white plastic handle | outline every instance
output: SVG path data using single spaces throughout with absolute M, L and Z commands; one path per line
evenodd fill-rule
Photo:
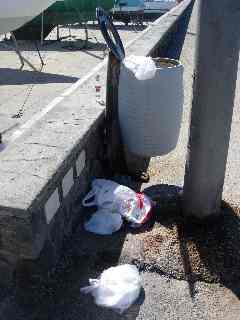
M 82 201 L 82 205 L 86 207 L 96 206 L 95 198 L 94 200 L 96 194 L 96 190 L 91 190 L 84 198 Z M 93 199 L 92 201 L 88 201 L 91 199 Z

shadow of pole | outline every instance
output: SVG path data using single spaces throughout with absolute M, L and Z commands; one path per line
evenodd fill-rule
M 157 268 L 178 279 L 184 280 L 188 281 L 190 295 L 194 299 L 196 292 L 195 287 L 195 283 L 199 281 L 207 283 L 216 283 L 230 290 L 240 299 L 240 277 L 239 273 L 240 267 L 240 208 L 232 206 L 223 201 L 221 213 L 217 218 L 215 217 L 202 220 L 195 219 L 191 217 L 185 217 L 182 213 L 182 199 L 181 188 L 171 185 L 155 185 L 147 188 L 143 191 L 157 202 L 156 210 L 155 223 L 152 234 L 148 233 L 148 240 L 145 236 L 145 242 L 152 238 L 156 241 L 161 238 L 163 239 L 155 244 L 150 241 L 153 247 L 158 246 L 157 254 L 167 257 L 169 253 L 172 259 L 157 259 L 154 248 L 148 250 L 153 252 L 153 257 L 157 262 Z M 168 246 L 169 239 L 175 239 L 171 242 L 171 247 Z M 165 232 L 166 228 L 169 231 Z
M 187 242 L 184 235 L 184 229 L 182 225 L 181 224 L 177 224 L 177 229 L 179 241 L 179 246 L 180 252 L 182 259 L 185 275 L 187 282 L 188 282 L 189 292 L 192 299 L 193 300 L 194 300 L 195 294 L 195 282 L 192 269 L 190 257 L 188 250 Z

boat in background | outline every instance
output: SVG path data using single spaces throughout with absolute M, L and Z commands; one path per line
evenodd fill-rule
M 24 26 L 15 31 L 16 38 L 20 40 L 40 40 L 41 37 L 46 38 L 51 31 L 57 26 L 62 25 L 71 25 L 76 23 L 80 24 L 88 21 L 92 21 L 96 20 L 96 7 L 100 6 L 106 10 L 110 10 L 113 6 L 113 0 L 55 0 L 53 4 L 49 7 L 41 14 L 37 16 L 31 21 Z M 44 34 L 41 36 L 41 32 Z
M 114 7 L 112 10 L 113 15 L 115 19 L 120 20 L 126 23 L 126 24 L 137 19 L 134 19 L 137 17 L 142 20 L 154 20 L 165 13 L 170 10 L 180 2 L 180 0 L 114 0 Z
M 143 11 L 145 7 L 144 2 L 144 0 L 115 0 L 114 2 L 114 6 L 113 10 L 120 12 L 132 12 Z
M 144 15 L 144 0 L 115 0 L 114 2 L 114 6 L 111 11 L 111 13 L 114 19 L 123 22 L 127 25 L 131 22 L 138 22 L 142 23 Z
M 24 25 L 38 15 L 44 10 L 54 3 L 57 0 L 4 0 L 6 1 L 0 0 L 0 34 L 5 34 L 15 30 L 20 27 Z
M 147 14 L 163 14 L 170 10 L 177 5 L 177 1 L 171 0 L 144 0 L 144 12 Z

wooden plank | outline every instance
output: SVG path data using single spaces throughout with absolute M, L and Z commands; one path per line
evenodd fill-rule
M 119 80 L 121 63 L 116 59 L 114 55 L 110 51 L 109 55 L 107 77 L 107 86 L 106 109 L 106 132 L 107 148 L 108 170 L 112 176 L 115 173 L 119 174 L 128 175 L 132 177 L 135 181 L 142 182 L 149 182 L 149 174 L 144 171 L 148 168 L 149 159 L 141 158 L 129 153 L 124 146 L 121 134 L 118 112 L 118 96 Z
M 116 59 L 114 55 L 110 51 L 108 62 L 107 81 L 106 114 L 106 129 L 107 151 L 107 155 L 109 163 L 109 169 L 111 173 L 115 173 L 126 174 L 128 170 L 127 171 L 127 167 L 125 157 L 124 147 L 121 135 L 118 113 L 118 91 L 119 83 L 120 67 L 121 63 Z

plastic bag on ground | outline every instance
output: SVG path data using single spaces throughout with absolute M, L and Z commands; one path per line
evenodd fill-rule
M 151 57 L 140 56 L 130 55 L 123 60 L 123 63 L 125 67 L 133 72 L 135 76 L 138 80 L 146 80 L 154 78 L 157 69 L 155 64 Z
M 127 187 L 120 185 L 117 183 L 113 181 L 104 179 L 95 179 L 92 183 L 92 188 L 90 192 L 86 195 L 82 202 L 83 206 L 87 207 L 96 206 L 99 208 L 109 209 L 111 211 L 116 211 L 118 210 L 118 206 L 117 199 L 119 198 L 120 194 L 123 195 L 126 193 L 131 197 L 134 197 L 135 193 L 134 191 Z
M 126 209 L 122 211 L 122 215 L 127 221 L 131 222 L 131 226 L 136 228 L 139 227 L 145 223 L 152 217 L 153 209 L 153 203 L 145 194 L 141 193 L 136 193 L 135 197 L 137 199 L 128 203 L 127 211 Z
M 96 304 L 100 306 L 107 307 L 115 310 L 120 313 L 124 312 L 127 309 L 134 303 L 139 296 L 141 289 L 141 279 L 137 268 L 133 265 L 126 264 L 115 267 L 112 267 L 104 271 L 101 275 L 99 279 L 89 279 L 90 286 L 82 288 L 81 291 L 86 294 L 91 293 L 94 298 Z
M 92 215 L 92 216 L 84 225 L 85 230 L 89 231 L 89 232 L 101 235 L 110 235 L 117 231 L 121 228 L 123 221 L 122 222 L 122 217 L 120 214 L 116 213 L 112 213 L 112 214 L 108 212 L 104 209 L 100 209 Z
M 110 180 L 101 179 L 97 179 L 92 182 L 92 189 L 86 196 L 83 200 L 83 206 L 96 206 L 100 209 L 104 209 L 110 213 L 118 213 L 127 220 L 132 223 L 132 227 L 137 227 L 143 224 L 151 217 L 153 204 L 151 200 L 147 196 L 142 193 L 137 193 L 126 186 L 120 185 Z

